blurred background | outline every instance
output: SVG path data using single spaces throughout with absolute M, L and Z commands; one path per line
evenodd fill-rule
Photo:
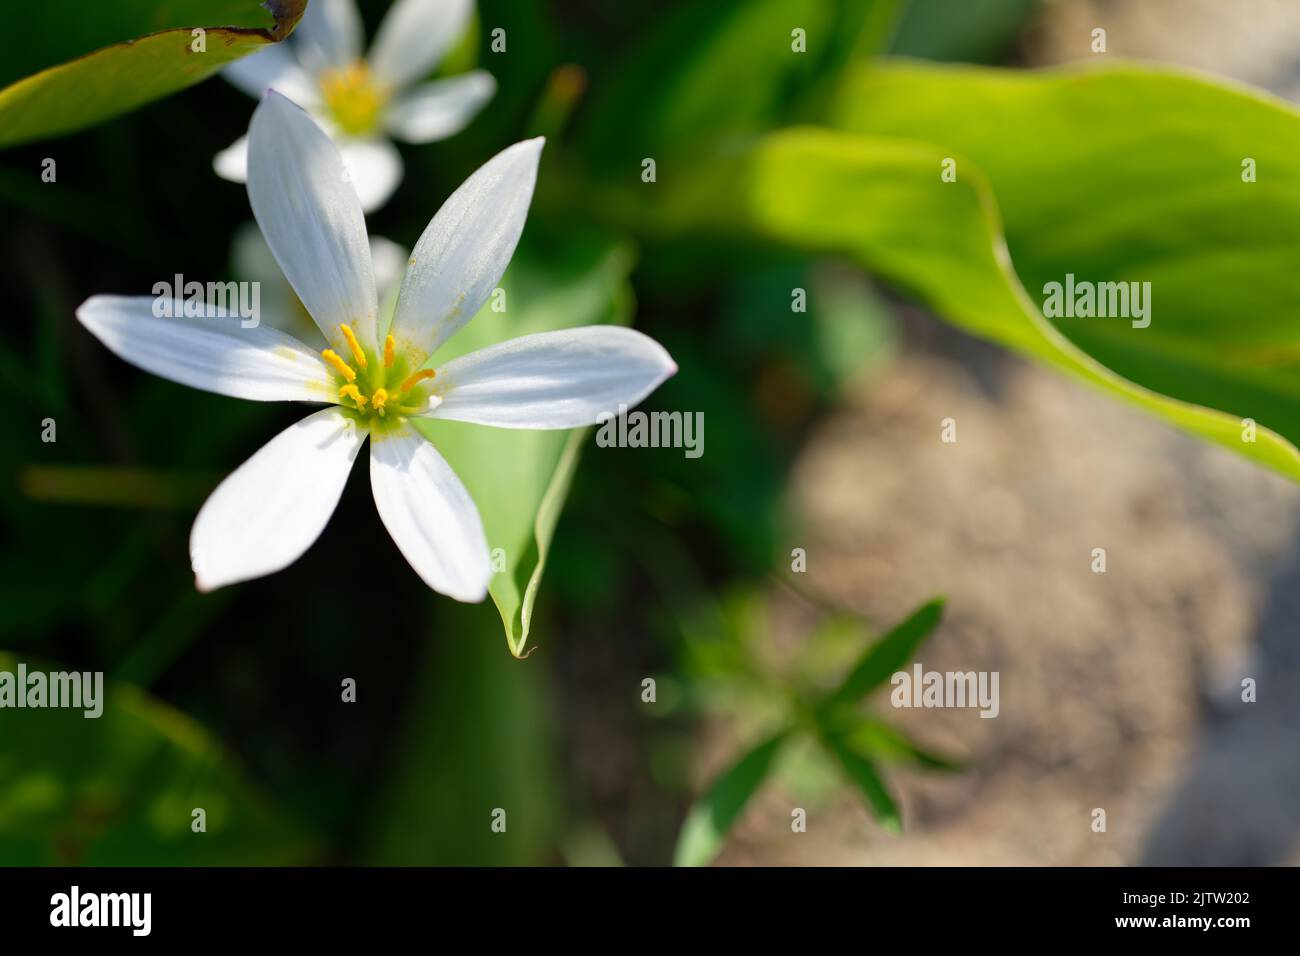
M 7 316 L 0 345 L 5 492 L 0 498 L 0 660 L 104 672 L 116 689 L 104 719 L 0 710 L 0 863 L 668 864 L 692 802 L 790 709 L 793 688 L 830 686 L 869 641 L 935 595 L 947 596 L 945 619 L 916 656 L 928 669 L 1001 672 L 1001 715 L 988 721 L 969 710 L 893 711 L 882 692 L 867 706 L 959 768 L 887 767 L 904 832 L 890 833 L 816 745 L 789 745 L 720 848 L 719 864 L 1300 864 L 1300 655 L 1293 630 L 1300 601 L 1300 488 L 1243 460 L 940 322 L 845 262 L 766 249 L 662 241 L 597 186 L 640 177 L 638 129 L 663 121 L 658 97 L 690 95 L 658 84 L 655 68 L 691 54 L 690 19 L 710 3 L 480 0 L 478 26 L 461 58 L 492 71 L 500 87 L 494 102 L 458 137 L 404 150 L 406 181 L 368 227 L 409 248 L 448 193 L 498 148 L 541 131 L 550 140 L 517 270 L 570 284 L 576 325 L 595 320 L 581 299 L 593 271 L 604 296 L 594 313 L 621 316 L 666 345 L 681 368 L 646 407 L 705 413 L 705 451 L 585 447 L 544 569 L 525 660 L 512 657 L 493 605 L 461 606 L 426 590 L 379 525 L 361 468 L 319 542 L 283 573 L 200 596 L 187 564 L 189 526 L 208 491 L 301 411 L 213 396 L 153 378 L 115 359 L 74 321 L 75 306 L 94 293 L 143 294 L 175 273 L 208 280 L 237 277 L 231 242 L 251 216 L 244 188 L 215 178 L 210 158 L 245 131 L 253 102 L 218 78 L 73 137 L 0 151 L 0 273 Z M 1300 10 L 1293 2 L 913 0 L 843 45 L 930 59 L 1031 67 L 1089 58 L 1090 29 L 1105 25 L 1112 54 L 1187 64 L 1300 98 Z M 753 51 L 741 37 L 707 67 L 724 75 Z M 798 107 L 777 97 L 768 126 L 799 121 Z M 1101 541 L 1113 557 L 1107 574 L 1091 574 L 1088 554 Z M 1259 703 L 1238 705 L 1241 678 L 1259 679 Z M 370 36 L 388 4 L 361 0 Z M 938 442 L 940 420 L 960 419 L 958 443 Z M 190 833 L 192 806 L 208 808 L 208 834 Z M 808 313 L 791 313 L 793 287 L 810 289 Z M 43 158 L 58 159 L 58 184 L 39 181 Z M 726 128 L 728 116 L 691 116 L 700 129 Z M 491 52 L 489 29 L 506 29 L 507 53 Z M 792 808 L 807 810 L 807 832 L 791 832 Z M 344 678 L 357 680 L 356 703 L 339 700 Z M 57 443 L 41 442 L 43 419 L 57 421 Z M 1093 808 L 1107 810 L 1107 832 L 1092 831 Z M 494 809 L 507 810 L 506 833 L 490 828 Z M 806 571 L 791 573 L 792 550 L 806 553 Z

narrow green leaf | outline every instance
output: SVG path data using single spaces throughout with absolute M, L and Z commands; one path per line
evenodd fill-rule
M 450 421 L 423 420 L 415 426 L 438 447 L 469 490 L 480 511 L 495 562 L 504 569 L 494 573 L 488 590 L 500 613 L 511 654 L 525 655 L 533 610 L 554 531 L 590 429 L 567 431 L 508 430 Z M 492 301 L 438 353 L 438 362 L 517 336 L 563 328 L 609 322 L 627 324 L 631 310 L 627 280 L 633 260 L 628 248 L 597 237 L 525 238 L 502 282 L 505 311 L 494 311 Z
M 725 836 L 766 777 L 787 734 L 783 732 L 767 740 L 750 751 L 715 781 L 706 794 L 693 805 L 687 816 L 677 842 L 674 860 L 674 866 L 703 866 L 712 861 L 721 848 Z
M 929 751 L 900 730 L 879 720 L 868 718 L 858 720 L 855 726 L 848 727 L 841 735 L 848 745 L 858 752 L 885 760 L 907 762 L 927 769 L 947 771 L 957 771 L 963 769 L 963 764 L 955 759 Z
M 34 501 L 85 505 L 166 510 L 192 508 L 203 501 L 220 480 L 220 476 L 197 474 L 177 474 L 147 469 L 110 466 L 31 465 L 22 467 L 18 474 L 19 491 L 27 498 Z
M 896 833 L 902 830 L 901 816 L 897 803 L 890 793 L 872 761 L 854 750 L 843 738 L 827 734 L 823 738 L 827 747 L 838 761 L 850 780 L 863 795 L 872 814 L 885 829 Z
M 205 3 L 175 0 L 162 3 L 157 10 L 142 9 L 139 2 L 89 4 L 78 2 L 72 10 L 67 0 L 50 3 L 42 16 L 56 18 L 52 34 L 62 38 L 53 48 L 60 51 L 79 50 L 74 59 L 47 66 L 0 89 L 0 147 L 65 134 L 125 113 L 207 78 L 231 62 L 288 36 L 305 10 L 307 0 L 217 0 Z M 0 24 L 7 48 L 41 33 L 23 19 L 10 24 L 8 14 Z M 49 57 L 39 43 L 31 44 L 37 63 Z M 146 36 L 128 32 L 146 24 L 157 24 Z M 177 20 L 182 16 L 201 18 L 179 24 Z M 91 42 L 112 45 L 82 49 Z M 23 12 L 33 5 L 21 4 Z
M 827 700 L 827 706 L 855 703 L 873 689 L 886 681 L 913 656 L 920 644 L 939 624 L 944 606 L 944 599 L 940 598 L 927 603 L 869 647 L 839 687 Z

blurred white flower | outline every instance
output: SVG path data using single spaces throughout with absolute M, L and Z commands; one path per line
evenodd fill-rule
M 235 280 L 257 282 L 260 290 L 260 321 L 289 334 L 308 345 L 324 347 L 324 339 L 311 316 L 280 269 L 269 246 L 255 222 L 246 222 L 237 229 L 231 245 L 232 268 Z M 369 242 L 374 275 L 381 315 L 390 315 L 407 261 L 408 251 L 400 244 L 379 236 L 371 236 Z
M 418 82 L 428 75 L 467 27 L 473 8 L 473 0 L 396 0 L 382 21 L 369 52 L 363 56 L 363 28 L 354 0 L 312 0 L 292 38 L 232 63 L 222 73 L 232 84 L 257 98 L 272 87 L 308 111 L 337 144 L 365 212 L 380 208 L 402 182 L 403 160 L 389 136 L 411 143 L 426 143 L 450 137 L 464 128 L 496 91 L 492 75 L 481 70 L 427 83 Z M 239 183 L 246 180 L 248 140 L 246 135 L 215 156 L 214 169 L 223 178 Z
M 122 359 L 177 382 L 238 398 L 329 403 L 277 436 L 223 481 L 201 508 L 191 533 L 191 558 L 198 588 L 206 590 L 272 573 L 295 561 L 319 535 L 333 512 L 362 443 L 369 437 L 371 490 L 381 519 L 407 561 L 431 588 L 462 601 L 482 601 L 491 576 L 488 549 L 478 509 L 440 452 L 411 425 L 414 418 L 438 418 L 516 429 L 569 429 L 593 424 L 621 407 L 638 404 L 677 368 L 660 344 L 628 327 L 593 326 L 522 336 L 434 366 L 429 357 L 474 316 L 496 288 L 516 247 L 532 196 L 543 141 L 537 138 L 510 146 L 480 168 L 445 202 L 417 242 L 402 280 L 391 322 L 381 314 L 362 208 L 344 175 L 340 152 L 313 119 L 282 96 L 270 91 L 256 110 L 250 127 L 248 191 L 254 215 L 281 269 L 330 347 L 319 352 L 269 325 L 243 328 L 239 318 L 155 318 L 152 297 L 93 296 L 76 311 L 79 321 Z

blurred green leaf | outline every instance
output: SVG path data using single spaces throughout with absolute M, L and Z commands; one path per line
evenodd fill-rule
M 944 599 L 936 599 L 927 603 L 869 647 L 840 686 L 827 700 L 828 706 L 857 702 L 870 691 L 886 681 L 913 656 L 920 644 L 938 625 L 943 614 Z
M 521 657 L 528 639 L 533 607 L 553 534 L 589 428 L 571 431 L 506 430 L 456 422 L 427 420 L 415 424 L 440 450 L 470 491 L 482 516 L 490 549 L 503 549 L 505 570 L 495 573 L 488 590 L 501 615 L 511 653 Z M 534 234 L 520 246 L 502 283 L 507 311 L 494 313 L 491 302 L 438 354 L 437 362 L 517 336 L 556 329 L 609 322 L 627 324 L 632 310 L 627 278 L 633 261 L 629 248 L 600 238 L 575 236 L 539 238 Z
M 0 147 L 68 133 L 129 111 L 205 79 L 229 63 L 288 36 L 306 8 L 306 0 L 190 0 L 116 0 L 110 3 L 86 3 L 81 0 L 44 0 L 40 3 L 8 3 L 0 17 L 0 74 L 9 85 L 0 90 Z M 202 51 L 194 50 L 196 27 L 204 30 Z
M 855 750 L 845 738 L 828 733 L 822 737 L 827 747 L 839 762 L 848 777 L 866 799 L 868 806 L 879 823 L 890 832 L 900 832 L 902 827 L 901 815 L 897 803 L 887 789 L 874 764 L 870 759 Z
M 492 637 L 496 625 L 477 607 L 438 601 L 439 620 L 445 625 L 436 643 L 431 642 L 407 700 L 409 710 L 394 741 L 392 769 L 368 818 L 365 862 L 380 865 L 538 865 L 547 863 L 560 844 L 560 816 L 553 721 L 544 662 L 522 664 L 502 653 Z M 505 810 L 506 832 L 492 831 L 493 811 Z
M 781 733 L 767 740 L 750 751 L 715 781 L 707 793 L 696 802 L 689 812 L 679 836 L 674 857 L 674 866 L 701 866 L 710 863 L 721 848 L 724 837 L 766 777 L 787 734 Z
M 1000 211 L 1011 260 L 998 263 L 1007 281 L 1002 306 L 990 302 L 979 317 L 944 294 L 926 296 L 962 326 L 1076 373 L 1189 429 L 1300 478 L 1300 315 L 1294 310 L 1300 288 L 1300 171 L 1293 160 L 1300 148 L 1300 115 L 1293 106 L 1249 89 L 1225 86 L 1179 71 L 1129 66 L 1105 70 L 1070 69 L 1038 73 L 901 63 L 858 73 L 846 85 L 834 121 L 852 132 L 927 140 L 958 161 L 959 173 L 985 205 L 996 254 Z M 1133 329 L 1128 319 L 1042 318 L 1039 289 L 1070 274 L 1080 281 L 1151 282 L 1151 326 Z M 1257 442 L 1243 441 L 1241 418 L 1252 418 L 1261 426 Z M 955 290 L 972 303 L 985 283 L 960 282 Z M 1258 183 L 1242 182 L 1244 158 L 1257 164 Z M 931 175 L 932 193 L 953 192 Z M 927 288 L 944 273 L 935 267 Z
M 800 106 L 845 65 L 858 45 L 879 38 L 891 28 L 900 3 L 895 0 L 691 0 L 658 19 L 643 41 L 607 82 L 592 87 L 600 91 L 579 140 L 589 154 L 609 163 L 688 152 L 697 158 L 702 148 L 777 124 Z M 794 52 L 794 30 L 804 30 L 806 52 Z M 635 176 L 640 171 L 631 166 L 626 175 Z
M 1132 329 L 1129 320 L 1081 320 L 1059 328 L 1043 317 L 1008 257 L 993 191 L 978 166 L 959 155 L 956 182 L 940 181 L 941 164 L 956 151 L 919 141 L 802 127 L 771 134 L 749 151 L 701 165 L 674 197 L 664 191 L 653 209 L 627 203 L 621 213 L 660 233 L 742 234 L 803 249 L 843 253 L 913 294 L 955 325 L 1037 359 L 1295 479 L 1300 479 L 1300 390 L 1300 336 L 1293 304 L 1300 296 L 1300 273 L 1289 264 L 1300 257 L 1300 173 L 1288 159 L 1300 146 L 1300 122 L 1279 104 L 1178 75 L 1128 69 L 1116 83 L 1108 72 L 994 80 L 1019 106 L 1002 122 L 988 124 L 1008 144 L 1004 156 L 1056 157 L 1056 167 L 1020 167 L 1008 191 L 1035 198 L 1015 213 L 1020 229 L 1014 254 L 1035 282 L 1045 277 L 1152 282 L 1156 314 L 1149 329 Z M 907 95 L 909 76 L 932 90 L 930 134 L 947 138 L 964 90 L 982 85 L 966 70 L 940 70 L 926 83 L 930 68 L 898 66 L 884 75 L 898 79 L 896 127 L 926 99 Z M 1257 155 L 1271 182 L 1248 185 L 1240 181 L 1241 155 Z M 1092 146 L 1123 129 L 1128 137 L 1095 154 Z M 968 128 L 986 122 L 991 112 L 972 104 Z M 1218 116 L 1221 122 L 1176 125 L 1185 115 Z M 1024 143 L 1005 132 L 1021 122 L 1034 133 Z M 1260 423 L 1254 441 L 1243 441 L 1243 417 Z M 1116 122 L 1139 104 L 1144 123 Z M 883 112 L 886 100 L 862 96 Z M 1057 115 L 1059 131 L 1041 117 Z
M 127 684 L 105 684 L 102 716 L 88 719 L 81 709 L 6 709 L 0 712 L 0 859 L 4 865 L 152 865 L 301 864 L 315 858 L 314 844 L 252 791 L 216 741 L 200 725 Z M 22 658 L 29 673 L 66 670 L 58 665 Z M 18 657 L 0 651 L 0 670 L 17 675 Z M 206 832 L 192 832 L 193 809 L 206 811 Z
M 956 771 L 963 769 L 963 764 L 955 759 L 929 751 L 901 731 L 876 718 L 857 719 L 856 724 L 841 734 L 847 745 L 858 752 L 885 760 L 911 763 L 931 770 Z

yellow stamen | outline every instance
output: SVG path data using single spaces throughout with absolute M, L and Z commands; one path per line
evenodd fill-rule
M 321 354 L 324 359 L 341 375 L 349 382 L 355 381 L 356 377 L 356 373 L 337 353 L 330 349 L 326 349 Z
M 435 370 L 429 369 L 424 369 L 413 374 L 406 378 L 398 388 L 398 392 L 406 392 L 420 381 L 433 378 L 436 374 Z
M 391 368 L 393 364 L 395 356 L 395 350 L 396 344 L 393 336 L 390 333 L 386 338 L 384 349 L 384 364 L 385 368 Z
M 354 384 L 349 384 L 342 387 L 339 391 L 339 397 L 346 397 L 352 399 L 356 404 L 358 408 L 364 407 L 368 400 L 360 393 L 358 387 Z
M 347 324 L 342 324 L 338 327 L 346 340 L 355 359 L 359 366 L 364 370 L 367 366 L 367 360 L 363 350 L 352 330 Z
M 381 388 L 375 391 L 372 397 L 373 407 L 383 417 L 385 408 L 388 396 L 387 390 Z
M 389 98 L 389 90 L 375 79 L 364 61 L 358 61 L 341 67 L 324 71 L 318 77 L 319 90 L 326 106 L 334 121 L 347 135 L 360 137 L 370 134 L 378 124 Z

